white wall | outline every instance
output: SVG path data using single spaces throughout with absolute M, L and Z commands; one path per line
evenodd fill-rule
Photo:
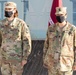
M 63 2 L 63 6 L 67 7 L 67 20 L 71 23 L 73 23 L 73 5 L 72 1 L 68 0 L 62 0 Z
M 27 10 L 26 15 L 26 22 L 29 26 L 32 38 L 32 39 L 36 40 L 34 39 L 42 40 L 40 39 L 45 39 L 46 35 L 47 28 L 48 26 L 48 22 L 50 13 L 52 2 L 54 0 L 29 0 L 29 10 Z M 73 10 L 72 8 L 73 8 L 72 2 L 69 0 L 61 0 L 63 1 L 63 5 L 67 7 L 67 12 L 68 16 L 67 20 L 71 23 L 73 23 L 73 12 L 72 14 Z M 19 13 L 19 18 L 23 19 L 24 15 L 23 8 L 24 10 L 23 3 L 21 0 L 8 0 L 6 1 L 11 1 L 16 2 Z M 3 0 L 0 0 L 1 1 Z

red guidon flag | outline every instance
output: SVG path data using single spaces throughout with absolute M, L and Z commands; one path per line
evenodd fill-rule
M 52 25 L 57 22 L 55 13 L 56 11 L 56 7 L 62 7 L 62 0 L 53 0 L 51 9 L 50 16 L 48 24 L 48 26 Z

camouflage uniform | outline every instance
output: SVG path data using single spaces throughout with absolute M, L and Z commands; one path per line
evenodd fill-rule
M 2 40 L 2 35 L 0 31 L 0 46 L 1 48 Z
M 1 31 L 0 34 L 0 75 L 1 75 L 1 58 L 2 60 L 1 54 L 1 50 L 2 38 Z
M 13 21 L 12 22 L 8 22 L 7 18 L 3 19 L 5 20 L 0 21 L 0 30 L 2 33 L 2 44 L 1 48 L 2 60 L 1 69 L 2 75 L 21 75 L 22 68 L 21 65 L 21 61 L 23 60 L 27 60 L 27 58 L 31 51 L 31 39 L 29 30 L 25 22 L 22 20 L 16 17 L 15 17 Z
M 1 50 L 2 38 L 1 31 L 0 34 L 0 75 L 1 75 L 1 61 L 2 59 L 1 54 Z
M 72 25 L 68 22 L 67 22 L 66 26 L 65 26 L 61 29 L 58 24 L 59 23 L 55 23 L 55 24 L 48 27 L 47 36 L 46 41 L 45 39 L 44 50 L 43 48 L 44 53 L 43 56 L 44 66 L 48 68 L 48 71 L 49 75 L 72 75 L 72 71 L 73 73 L 72 68 L 72 67 L 74 63 L 74 47 L 76 47 L 76 27 Z M 64 73 L 66 74 L 63 74 Z

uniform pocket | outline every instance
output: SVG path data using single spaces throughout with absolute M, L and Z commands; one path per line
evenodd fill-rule
M 1 71 L 2 75 L 7 75 L 11 74 L 11 68 L 9 64 L 2 64 L 1 69 Z
M 49 34 L 49 38 L 54 38 L 56 35 L 56 33 L 54 32 L 50 32 Z

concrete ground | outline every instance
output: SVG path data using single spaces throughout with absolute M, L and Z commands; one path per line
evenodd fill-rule
M 24 70 L 23 75 L 48 75 L 47 69 L 42 66 L 43 61 L 42 63 L 43 48 L 44 42 L 43 40 L 38 41 L 40 40 L 35 40 L 37 41 L 33 40 L 32 43 L 32 51 L 28 59 L 28 61 L 27 65 L 24 66 Z M 73 75 L 76 75 L 76 73 L 75 71 Z

